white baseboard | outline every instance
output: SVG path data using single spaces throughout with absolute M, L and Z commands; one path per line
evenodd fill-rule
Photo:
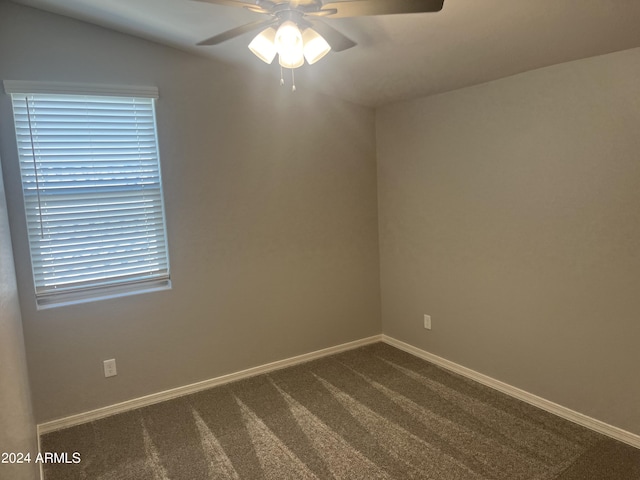
M 485 375 L 391 337 L 383 334 L 382 341 L 392 346 L 482 384 L 570 421 L 582 426 L 630 445 L 636 448 L 640 448 L 640 436 L 617 427 L 613 426 L 580 413 Z
M 382 341 L 382 334 L 369 337 L 274 362 L 184 386 L 125 401 L 120 403 L 59 419 L 46 422 L 38 425 L 39 437 L 44 434 L 82 424 L 120 413 L 147 406 L 211 388 L 220 385 L 280 369 L 363 346 Z
M 495 379 L 391 337 L 383 334 L 373 336 L 270 363 L 188 385 L 160 392 L 63 418 L 50 421 L 37 425 L 38 437 L 38 446 L 40 446 L 40 435 L 89 422 L 120 413 L 169 400 L 224 384 L 291 366 L 381 341 L 399 349 L 513 397 L 580 425 L 640 449 L 640 436 L 595 419 Z

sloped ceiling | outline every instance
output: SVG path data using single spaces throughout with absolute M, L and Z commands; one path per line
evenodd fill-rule
M 537 68 L 640 46 L 640 0 L 445 0 L 443 11 L 434 13 L 334 19 L 327 22 L 359 43 L 356 47 L 339 53 L 333 52 L 312 67 L 307 65 L 295 71 L 298 88 L 310 88 L 363 105 L 372 106 L 439 93 L 496 79 Z M 188 0 L 13 0 L 18 3 L 85 21 L 247 68 L 247 73 L 264 72 L 278 82 L 280 70 L 277 64 L 266 65 L 251 54 L 246 47 L 255 33 L 250 33 L 217 46 L 197 47 L 197 42 L 228 29 L 265 17 L 242 9 Z

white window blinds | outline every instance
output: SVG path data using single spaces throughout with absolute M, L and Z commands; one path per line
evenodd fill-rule
M 36 296 L 40 306 L 169 286 L 169 269 L 160 168 L 156 135 L 154 99 L 141 97 L 19 93 L 12 93 L 13 108 Z

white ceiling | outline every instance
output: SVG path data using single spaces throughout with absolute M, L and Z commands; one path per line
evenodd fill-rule
M 338 53 L 332 52 L 313 66 L 306 65 L 295 71 L 298 88 L 310 88 L 363 105 L 377 106 L 394 101 L 430 95 L 492 80 L 540 67 L 640 46 L 640 0 L 445 0 L 443 11 L 434 13 L 336 19 L 325 20 L 358 43 L 357 47 Z M 277 85 L 280 73 L 277 61 L 268 66 L 252 55 L 246 47 L 255 33 L 250 33 L 217 46 L 197 47 L 196 43 L 223 31 L 265 17 L 242 9 L 187 0 L 13 0 L 19 3 L 86 21 L 233 64 L 272 75 Z

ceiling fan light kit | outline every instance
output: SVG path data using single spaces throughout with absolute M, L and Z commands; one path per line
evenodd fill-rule
M 248 45 L 249 50 L 267 64 L 271 64 L 277 54 L 281 68 L 295 69 L 304 65 L 305 59 L 309 65 L 316 63 L 332 50 L 339 52 L 355 46 L 355 42 L 321 20 L 321 18 L 344 18 L 362 16 L 433 12 L 440 11 L 443 7 L 444 0 L 347 0 L 337 1 L 315 0 L 198 0 L 219 5 L 242 7 L 256 13 L 269 15 L 273 18 L 263 21 L 257 21 L 234 28 L 198 43 L 198 45 L 215 45 L 244 34 L 266 27 Z M 310 28 L 312 24 L 319 32 Z
M 303 33 L 293 21 L 286 21 L 276 30 L 272 27 L 265 29 L 254 38 L 248 47 L 258 58 L 268 64 L 272 63 L 277 54 L 279 58 L 279 63 L 282 67 L 293 69 L 303 65 L 305 59 L 310 66 L 325 56 L 332 49 L 327 41 L 312 28 L 306 28 Z

